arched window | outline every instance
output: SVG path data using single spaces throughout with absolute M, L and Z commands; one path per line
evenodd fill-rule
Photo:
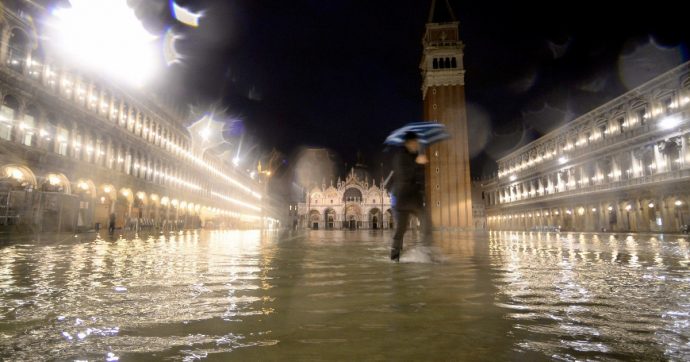
M 20 137 L 21 143 L 27 146 L 36 146 L 36 136 L 37 130 L 36 128 L 39 117 L 39 112 L 37 108 L 33 105 L 28 107 L 26 112 L 20 125 Z
M 30 47 L 28 35 L 23 30 L 16 28 L 11 30 L 8 46 L 8 54 L 7 61 L 10 68 L 23 73 L 27 61 Z
M 95 158 L 94 157 L 94 140 L 92 136 L 88 133 L 85 133 L 83 137 L 83 158 L 86 162 L 93 163 Z
M 126 103 L 124 103 L 122 107 L 122 112 L 120 116 L 120 118 L 119 125 L 126 128 L 127 125 L 127 121 L 129 117 L 129 105 Z
M 438 63 L 438 59 L 436 58 L 434 58 L 433 61 L 433 69 L 438 69 L 439 65 Z
M 102 97 L 100 101 L 100 107 L 99 105 L 100 114 L 105 115 L 107 118 L 109 115 L 110 105 L 110 101 L 111 101 L 109 93 L 105 90 L 102 95 Z
M 68 147 L 69 139 L 69 132 L 66 127 L 62 124 L 57 126 L 56 137 L 56 152 L 61 155 L 67 156 Z
M 15 97 L 9 95 L 4 98 L 2 106 L 0 106 L 0 139 L 11 140 L 12 138 L 12 132 L 19 108 L 19 103 Z
M 451 67 L 453 68 L 457 68 L 457 61 L 456 57 L 453 57 L 451 60 Z
M 451 65 L 450 58 L 445 58 L 444 61 L 445 68 L 451 68 Z
M 118 124 L 118 119 L 120 108 L 121 103 L 118 99 L 113 97 L 112 106 L 111 104 L 110 111 L 110 115 L 109 113 L 110 120 L 117 124 Z
M 356 188 L 350 188 L 345 191 L 345 192 L 343 196 L 343 201 L 358 201 L 362 199 L 362 194 L 360 190 Z
M 38 135 L 43 139 L 44 143 L 43 144 L 46 150 L 50 152 L 56 152 L 55 142 L 57 135 L 57 126 L 56 117 L 53 113 L 49 113 L 46 118 L 45 125 Z
M 82 159 L 83 139 L 82 133 L 79 129 L 75 130 L 75 131 L 73 135 L 72 142 L 72 158 L 79 160 Z
M 94 163 L 100 166 L 103 166 L 103 162 L 105 154 L 105 145 L 103 139 L 99 137 L 97 137 L 94 144 L 95 144 L 94 149 Z

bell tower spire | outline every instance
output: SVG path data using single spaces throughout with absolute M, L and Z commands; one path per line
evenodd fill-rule
M 471 188 L 465 93 L 464 45 L 459 36 L 459 23 L 448 0 L 444 0 L 445 6 L 437 6 L 437 0 L 432 0 L 425 34 L 422 40 L 423 52 L 420 67 L 422 78 L 421 90 L 424 107 L 424 116 L 426 120 L 444 124 L 451 135 L 451 139 L 431 146 L 428 152 L 430 161 L 426 171 L 426 184 L 427 206 L 431 213 L 432 223 L 435 228 L 448 229 L 473 229 L 471 197 Z

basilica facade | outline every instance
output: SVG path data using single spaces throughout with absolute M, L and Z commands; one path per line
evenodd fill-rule
M 309 188 L 305 195 L 305 201 L 298 204 L 298 224 L 301 228 L 320 229 L 388 229 L 393 228 L 393 221 L 390 196 L 387 190 L 379 185 L 373 179 L 370 185 L 368 177 L 357 173 L 353 167 L 344 182 L 339 178 L 335 184 L 331 181 L 328 186 L 324 181 L 321 186 L 316 186 Z

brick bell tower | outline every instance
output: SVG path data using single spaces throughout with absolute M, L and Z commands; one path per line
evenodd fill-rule
M 430 161 L 426 170 L 426 185 L 427 205 L 430 211 L 433 227 L 437 229 L 466 230 L 473 229 L 470 173 L 464 79 L 463 52 L 464 45 L 459 37 L 459 25 L 448 0 L 442 5 L 437 7 L 436 0 L 432 0 L 430 12 L 423 41 L 423 54 L 420 66 L 423 81 L 421 87 L 423 99 L 425 120 L 438 122 L 444 124 L 451 135 L 451 139 L 432 145 L 427 152 Z

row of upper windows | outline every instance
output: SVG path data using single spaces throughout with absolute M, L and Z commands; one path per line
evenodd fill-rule
M 27 146 L 40 148 L 63 156 L 93 164 L 140 178 L 162 185 L 182 188 L 195 192 L 209 192 L 213 187 L 207 178 L 203 178 L 174 162 L 167 161 L 156 158 L 149 154 L 133 151 L 116 140 L 94 135 L 74 128 L 69 129 L 62 123 L 49 119 L 44 119 L 39 117 L 34 107 L 28 107 L 21 122 L 17 122 L 17 111 L 5 103 L 0 106 L 0 140 L 13 141 Z M 224 194 L 234 198 L 241 197 L 242 193 L 236 190 L 224 190 Z M 5 99 L 11 102 L 12 96 L 6 96 Z
M 656 144 L 652 144 L 612 156 L 571 167 L 497 189 L 486 193 L 488 197 L 487 204 L 492 205 L 520 200 L 602 184 L 658 174 L 690 167 L 690 149 L 685 145 L 690 144 L 690 134 L 686 134 L 681 137 L 676 137 Z
M 670 94 L 661 99 L 658 106 L 650 112 L 646 105 L 638 105 L 632 109 L 628 116 L 622 115 L 611 120 L 598 122 L 591 126 L 583 128 L 579 133 L 572 132 L 567 136 L 562 136 L 545 144 L 541 144 L 508 161 L 502 162 L 499 166 L 498 176 L 500 178 L 554 158 L 560 155 L 559 161 L 563 162 L 568 159 L 564 157 L 573 149 L 589 147 L 607 139 L 645 125 L 653 119 L 672 114 L 677 112 L 679 108 L 687 106 L 690 102 L 689 96 L 678 97 Z M 662 117 L 659 121 L 659 127 L 664 128 L 674 121 Z
M 92 83 L 83 81 L 68 72 L 63 72 L 59 74 L 50 65 L 41 63 L 31 51 L 30 38 L 22 29 L 12 27 L 7 46 L 7 53 L 5 61 L 8 67 L 26 75 L 65 98 L 73 101 L 79 105 L 104 117 L 152 143 L 165 146 L 169 144 L 169 150 L 177 154 L 181 150 L 190 151 L 190 143 L 186 136 L 170 129 L 160 122 L 156 122 L 139 110 Z

